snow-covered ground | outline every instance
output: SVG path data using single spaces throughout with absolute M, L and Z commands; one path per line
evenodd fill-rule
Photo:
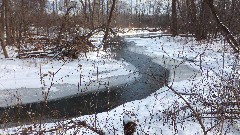
M 234 62 L 234 57 L 228 52 L 229 46 L 220 38 L 212 42 L 197 42 L 191 38 L 174 37 L 146 38 L 134 37 L 133 34 L 140 34 L 135 32 L 136 33 L 127 33 L 124 35 L 132 35 L 128 38 L 126 38 L 127 41 L 135 43 L 134 47 L 129 48 L 131 51 L 147 55 L 153 58 L 153 61 L 161 65 L 170 70 L 170 74 L 169 85 L 177 91 L 184 93 L 195 93 L 204 96 L 201 98 L 212 98 L 212 100 L 221 100 L 219 96 L 210 97 L 209 89 L 222 84 L 220 76 L 227 78 L 232 71 L 232 66 Z M 147 98 L 126 103 L 110 111 L 92 115 L 87 115 L 72 119 L 74 121 L 85 121 L 89 125 L 103 130 L 107 134 L 124 134 L 123 125 L 123 121 L 133 120 L 137 123 L 137 130 L 135 134 L 154 134 L 158 135 L 162 134 L 164 135 L 171 134 L 186 135 L 203 134 L 200 124 L 196 120 L 194 121 L 190 118 L 183 121 L 178 121 L 174 128 L 173 124 L 168 120 L 164 112 L 173 106 L 178 109 L 182 106 L 184 106 L 184 102 L 166 86 L 147 97 Z M 75 133 L 80 134 L 95 134 L 90 129 L 77 127 L 67 130 L 62 130 L 65 124 L 72 120 L 68 120 L 61 123 L 47 123 L 42 125 L 41 128 L 45 129 L 46 131 L 55 127 L 60 127 L 57 133 L 61 132 L 65 134 L 71 134 Z M 240 134 L 239 130 L 240 126 L 238 120 L 232 127 L 223 126 L 223 130 L 228 129 L 226 134 L 235 135 Z M 19 133 L 23 127 L 28 128 L 29 124 L 24 126 L 0 130 L 0 134 L 13 133 Z M 213 128 L 208 134 L 219 134 L 218 128 Z M 14 64 L 15 70 L 23 68 L 17 66 L 24 64 Z M 204 123 L 206 127 L 211 126 L 210 122 L 206 120 Z M 179 115 L 185 115 L 190 111 L 185 111 Z M 119 65 L 115 67 L 117 70 L 121 70 Z M 43 71 L 47 72 L 51 68 L 51 64 L 48 69 Z M 0 67 L 6 71 L 7 71 L 7 67 Z M 35 67 L 32 64 L 28 69 Z M 35 126 L 35 129 L 38 130 L 39 126 Z M 35 72 L 39 72 L 39 66 Z M 190 96 L 182 96 L 187 99 Z M 202 109 L 200 105 L 195 107 Z M 129 74 L 129 71 L 126 71 L 125 74 Z M 14 73 L 12 73 L 12 77 L 14 78 Z M 139 33 L 143 35 L 147 33 Z M 91 67 L 91 71 L 95 69 Z M 7 72 L 11 72 L 9 68 Z M 3 62 L 7 63 L 4 59 Z M 89 69 L 86 73 L 90 71 Z M 104 70 L 108 71 L 109 69 Z
M 117 61 L 113 59 L 107 53 L 99 51 L 101 52 L 92 52 L 82 56 L 78 60 L 70 61 L 61 61 L 46 59 L 18 59 L 14 58 L 6 59 L 0 59 L 0 107 L 19 104 L 21 103 L 25 104 L 27 103 L 43 101 L 46 94 L 49 100 L 76 95 L 76 94 L 96 91 L 109 87 L 128 83 L 135 79 L 138 75 L 137 73 L 133 73 L 135 67 L 128 63 L 121 61 Z M 62 87 L 62 83 L 63 85 L 68 86 L 68 90 Z

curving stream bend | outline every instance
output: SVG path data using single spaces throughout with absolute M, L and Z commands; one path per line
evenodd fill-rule
M 141 76 L 134 81 L 130 83 L 124 85 L 107 88 L 104 91 L 85 94 L 77 95 L 73 97 L 70 97 L 48 102 L 46 106 L 45 103 L 34 103 L 23 105 L 19 107 L 5 108 L 0 108 L 0 124 L 5 123 L 6 118 L 8 122 L 12 122 L 14 123 L 19 122 L 26 123 L 31 122 L 33 117 L 37 120 L 50 121 L 68 118 L 73 117 L 77 117 L 81 115 L 85 115 L 107 111 L 126 102 L 143 99 L 156 91 L 163 86 L 165 82 L 167 82 L 169 75 L 169 71 L 164 68 L 158 64 L 154 62 L 152 58 L 145 55 L 136 53 L 132 51 L 130 51 L 128 45 L 132 47 L 131 48 L 139 49 L 135 46 L 129 44 L 124 48 L 117 53 L 116 58 L 118 60 L 122 60 L 132 64 L 137 68 L 136 72 L 138 72 Z M 8 118 L 4 116 L 7 114 Z

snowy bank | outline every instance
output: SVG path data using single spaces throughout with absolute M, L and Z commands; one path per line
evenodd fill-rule
M 134 52 L 143 53 L 153 58 L 153 60 L 169 69 L 178 69 L 171 73 L 176 75 L 174 79 L 173 75 L 169 83 L 176 91 L 184 93 L 197 93 L 205 95 L 206 97 L 213 96 L 209 92 L 209 87 L 213 87 L 217 84 L 219 84 L 220 78 L 216 75 L 220 72 L 224 72 L 226 74 L 231 72 L 231 66 L 233 62 L 233 57 L 228 52 L 224 53 L 225 57 L 223 57 L 223 50 L 225 45 L 222 40 L 216 41 L 212 43 L 205 42 L 201 43 L 196 42 L 194 39 L 190 38 L 191 39 L 176 37 L 177 38 L 168 37 L 164 37 L 159 39 L 153 39 L 131 38 L 125 39 L 130 42 L 133 41 L 137 47 L 132 48 Z M 165 112 L 172 104 L 178 108 L 184 105 L 183 101 L 165 86 L 145 99 L 129 102 L 114 109 L 108 112 L 100 113 L 96 115 L 84 116 L 74 119 L 75 120 L 87 121 L 91 125 L 104 130 L 106 134 L 124 134 L 123 127 L 124 116 L 130 112 L 133 113 L 137 120 L 137 134 L 175 134 L 184 135 L 203 134 L 202 130 L 198 122 L 190 119 L 180 122 L 176 125 L 176 129 L 166 120 L 167 118 Z M 228 129 L 226 134 L 239 135 L 239 123 L 230 128 L 224 125 L 222 130 Z M 213 128 L 208 134 L 218 134 L 219 132 L 218 128 Z M 205 120 L 206 127 L 210 127 L 211 123 Z M 68 130 L 67 133 L 73 132 L 75 130 Z M 219 99 L 216 96 L 213 100 Z M 221 65 L 225 61 L 225 66 Z M 189 96 L 183 96 L 187 99 Z M 182 116 L 187 115 L 183 113 Z
M 44 101 L 45 97 L 49 100 L 53 100 L 61 98 L 65 98 L 70 96 L 74 96 L 77 94 L 99 91 L 106 89 L 106 87 L 119 86 L 128 83 L 130 83 L 138 77 L 138 73 L 134 72 L 135 68 L 134 66 L 128 63 L 121 61 L 117 61 L 111 58 L 108 53 L 102 52 L 91 52 L 93 53 L 88 53 L 86 57 L 84 55 L 77 60 L 73 61 L 61 61 L 46 59 L 0 59 L 1 64 L 0 69 L 0 107 L 13 106 L 11 105 L 22 104 Z

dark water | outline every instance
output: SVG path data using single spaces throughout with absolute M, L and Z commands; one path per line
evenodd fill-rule
M 48 122 L 56 120 L 69 118 L 73 117 L 77 117 L 83 115 L 98 113 L 110 110 L 117 106 L 127 102 L 142 99 L 148 96 L 157 90 L 162 87 L 167 80 L 168 76 L 168 71 L 167 71 L 159 65 L 152 62 L 150 57 L 128 51 L 127 47 L 121 50 L 117 54 L 116 59 L 120 60 L 120 59 L 130 63 L 136 67 L 141 77 L 131 83 L 125 85 L 108 88 L 101 92 L 97 92 L 83 95 L 77 95 L 73 97 L 65 99 L 55 100 L 57 101 L 51 101 L 47 103 L 35 103 L 18 106 L 11 108 L 0 108 L 0 124 L 6 123 L 12 126 L 17 122 L 26 123 L 34 121 L 39 123 L 41 119 L 45 122 Z

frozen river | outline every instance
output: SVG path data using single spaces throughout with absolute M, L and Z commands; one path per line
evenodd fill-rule
M 54 85 L 59 91 L 50 91 L 47 105 L 43 102 L 38 100 L 41 95 L 42 97 L 41 89 L 32 89 L 20 88 L 19 91 L 23 93 L 17 93 L 22 95 L 22 104 L 20 110 L 18 106 L 12 107 L 7 107 L 10 103 L 3 100 L 1 101 L 1 111 L 7 111 L 8 115 L 11 116 L 10 121 L 15 121 L 21 119 L 24 121 L 30 121 L 28 114 L 36 114 L 37 118 L 41 116 L 47 119 L 59 119 L 69 117 L 74 117 L 82 115 L 104 112 L 109 110 L 124 103 L 131 101 L 142 99 L 148 96 L 152 93 L 161 88 L 168 79 L 168 71 L 157 63 L 154 63 L 152 58 L 148 56 L 131 51 L 129 50 L 135 46 L 130 45 L 118 52 L 116 58 L 117 60 L 132 63 L 124 67 L 129 70 L 133 70 L 132 74 L 126 75 L 122 75 L 109 78 L 108 77 L 109 83 L 106 84 L 107 80 L 101 80 L 101 82 L 98 82 L 97 88 L 94 81 L 87 89 L 99 89 L 95 92 L 81 93 L 82 89 L 80 91 L 76 85 L 68 84 Z M 11 91 L 10 89 L 5 92 Z M 35 96 L 28 96 L 33 95 Z

